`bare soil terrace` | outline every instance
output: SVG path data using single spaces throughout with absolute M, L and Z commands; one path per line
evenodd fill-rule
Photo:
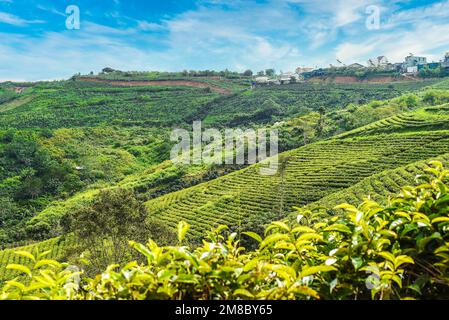
M 136 81 L 110 80 L 106 79 L 102 79 L 86 77 L 82 77 L 77 79 L 77 81 L 88 82 L 95 82 L 106 83 L 121 86 L 186 86 L 198 88 L 209 88 L 213 91 L 222 94 L 231 94 L 233 91 L 217 86 L 206 83 L 194 81 L 186 80 L 158 80 Z

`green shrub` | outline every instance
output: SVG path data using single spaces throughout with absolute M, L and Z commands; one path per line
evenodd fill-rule
M 182 245 L 189 226 L 181 222 L 178 228 L 179 245 L 161 247 L 151 240 L 145 245 L 133 242 L 132 246 L 146 258 L 146 263 L 132 262 L 120 269 L 117 265 L 109 266 L 105 272 L 92 279 L 85 279 L 81 282 L 71 281 L 79 275 L 77 271 L 68 271 L 67 266 L 48 260 L 40 260 L 24 252 L 17 253 L 33 261 L 34 269 L 15 264 L 7 267 L 24 273 L 25 280 L 16 279 L 7 283 L 1 295 L 2 299 L 384 299 L 449 298 L 449 207 L 449 170 L 444 169 L 440 162 L 432 162 L 427 176 L 417 177 L 420 184 L 415 187 L 406 187 L 384 207 L 367 198 L 359 207 L 343 204 L 335 208 L 344 211 L 341 215 L 327 216 L 322 213 L 300 210 L 295 221 L 279 221 L 271 223 L 266 229 L 263 237 L 250 231 L 244 234 L 258 243 L 257 250 L 247 251 L 241 246 L 238 233 L 230 233 L 224 225 L 211 233 L 196 250 Z

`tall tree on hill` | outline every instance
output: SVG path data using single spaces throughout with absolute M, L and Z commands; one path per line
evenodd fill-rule
M 279 217 L 277 218 L 282 218 L 284 214 L 285 189 L 286 175 L 286 171 L 288 163 L 291 159 L 291 157 L 289 156 L 280 155 L 279 158 L 279 163 L 278 174 L 280 179 L 279 190 Z
M 324 128 L 324 116 L 326 112 L 325 108 L 321 106 L 321 107 L 318 108 L 319 118 L 317 125 L 317 135 L 320 136 L 321 136 L 322 133 Z
M 266 75 L 270 77 L 273 77 L 275 74 L 275 70 L 273 69 L 266 69 L 265 72 Z
M 252 71 L 248 69 L 249 70 L 247 70 L 242 74 L 247 77 L 251 77 L 253 74 L 253 72 Z
M 74 233 L 77 239 L 77 245 L 73 250 L 75 255 L 86 252 L 89 263 L 87 270 L 89 272 L 96 272 L 111 264 L 120 264 L 129 259 L 135 257 L 130 256 L 132 252 L 129 245 L 130 240 L 142 242 L 146 242 L 149 238 L 157 238 L 170 241 L 176 237 L 163 224 L 154 225 L 156 222 L 149 223 L 147 219 L 148 214 L 143 203 L 139 202 L 132 191 L 117 188 L 115 189 L 102 191 L 91 206 L 84 207 L 77 211 L 65 217 L 62 223 L 66 233 Z

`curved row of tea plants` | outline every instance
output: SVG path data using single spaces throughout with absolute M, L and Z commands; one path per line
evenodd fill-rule
M 260 224 L 261 219 L 266 222 L 283 217 L 291 211 L 291 207 L 298 204 L 305 205 L 331 194 L 345 189 L 359 182 L 365 178 L 381 172 L 421 160 L 425 160 L 449 152 L 449 131 L 420 131 L 403 134 L 388 134 L 345 139 L 341 138 L 315 143 L 280 155 L 280 162 L 285 161 L 285 172 L 272 176 L 262 176 L 257 165 L 191 188 L 186 189 L 151 200 L 147 204 L 150 213 L 174 228 L 179 220 L 183 220 L 192 225 L 191 232 L 194 236 L 201 236 L 205 228 L 225 224 L 236 228 L 242 225 L 251 228 Z
M 112 265 L 103 273 L 92 279 L 80 279 L 82 272 L 67 265 L 22 251 L 16 254 L 29 261 L 30 267 L 19 264 L 10 264 L 7 268 L 22 273 L 22 277 L 7 281 L 0 298 L 5 299 L 143 300 L 148 299 L 308 299 L 440 299 L 449 298 L 449 172 L 440 162 L 433 161 L 427 171 L 429 176 L 422 179 L 417 187 L 405 187 L 384 206 L 368 199 L 357 207 L 347 204 L 338 205 L 338 209 L 344 210 L 344 215 L 325 217 L 306 211 L 298 212 L 297 221 L 293 223 L 279 221 L 271 223 L 265 230 L 263 237 L 251 232 L 243 234 L 258 243 L 255 251 L 247 251 L 240 243 L 238 233 L 229 233 L 227 227 L 222 226 L 215 231 L 195 250 L 185 246 L 160 247 L 152 239 L 146 244 L 130 243 L 146 259 L 145 263 L 131 262 L 123 267 Z M 181 245 L 189 226 L 181 222 L 178 226 L 178 239 Z

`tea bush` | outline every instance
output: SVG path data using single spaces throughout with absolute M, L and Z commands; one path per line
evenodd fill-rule
M 37 257 L 27 252 L 16 253 L 33 261 L 33 269 L 16 263 L 7 267 L 22 272 L 23 276 L 7 282 L 1 293 L 1 299 L 358 299 L 378 299 L 449 298 L 449 206 L 449 170 L 435 160 L 427 170 L 429 176 L 417 176 L 418 186 L 406 187 L 385 206 L 368 199 L 357 207 L 344 203 L 337 208 L 345 211 L 343 215 L 327 216 L 319 211 L 313 212 L 299 209 L 296 221 L 279 221 L 271 223 L 265 230 L 263 237 L 250 231 L 241 235 L 227 231 L 227 227 L 223 226 L 210 233 L 200 246 L 194 249 L 182 245 L 189 226 L 181 221 L 178 227 L 179 246 L 160 247 L 152 239 L 145 245 L 133 242 L 132 246 L 146 258 L 146 263 L 132 262 L 121 268 L 117 265 L 110 265 L 105 272 L 92 279 L 79 279 L 80 273 L 75 269 L 51 260 L 46 260 L 43 254 Z M 258 243 L 256 251 L 247 251 L 240 244 L 240 236 L 248 236 Z

